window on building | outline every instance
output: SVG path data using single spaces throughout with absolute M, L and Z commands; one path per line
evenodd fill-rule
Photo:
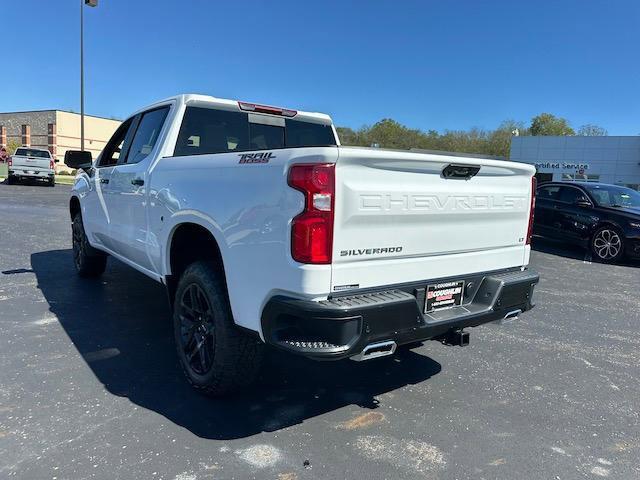
M 600 182 L 600 175 L 596 174 L 573 174 L 565 173 L 561 175 L 563 181 L 569 181 L 592 182 Z

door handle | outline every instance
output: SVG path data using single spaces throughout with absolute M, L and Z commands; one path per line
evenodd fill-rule
M 104 184 L 108 184 L 109 183 L 109 179 L 107 178 L 100 178 L 100 183 Z
M 144 184 L 144 180 L 140 178 L 136 178 L 131 180 L 131 183 L 136 186 L 143 186 Z

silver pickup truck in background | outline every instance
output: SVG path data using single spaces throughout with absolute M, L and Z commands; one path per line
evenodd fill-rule
M 48 185 L 52 187 L 55 186 L 55 164 L 59 161 L 53 158 L 51 154 L 48 150 L 28 147 L 21 147 L 9 158 L 8 167 L 8 183 L 13 184 L 20 180 L 31 179 L 47 181 Z

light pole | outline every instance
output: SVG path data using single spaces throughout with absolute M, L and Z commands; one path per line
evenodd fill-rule
M 84 151 L 85 147 L 84 120 L 84 13 L 84 5 L 87 5 L 91 7 L 96 7 L 99 0 L 80 0 L 80 92 L 81 100 L 80 98 L 81 116 L 81 150 Z

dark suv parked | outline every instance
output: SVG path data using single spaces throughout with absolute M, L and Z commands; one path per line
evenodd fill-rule
M 543 183 L 538 187 L 537 192 L 534 222 L 534 234 L 581 245 L 590 249 L 595 259 L 606 262 L 613 262 L 622 258 L 625 254 L 632 257 L 640 258 L 640 192 L 624 187 L 599 183 L 559 182 Z

